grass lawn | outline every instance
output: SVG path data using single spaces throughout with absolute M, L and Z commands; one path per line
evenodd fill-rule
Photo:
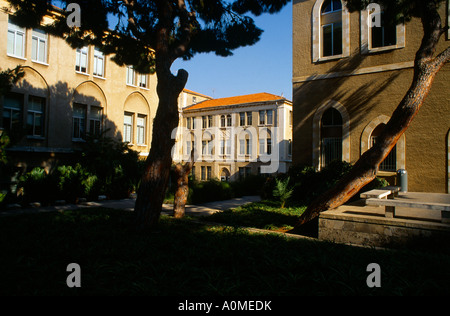
M 0 295 L 180 295 L 184 296 L 207 295 L 283 296 L 314 295 L 450 295 L 450 251 L 434 252 L 424 252 L 400 250 L 379 250 L 326 243 L 304 239 L 287 238 L 280 235 L 266 235 L 251 233 L 241 228 L 226 226 L 211 226 L 195 223 L 189 220 L 177 220 L 162 216 L 158 232 L 136 232 L 133 228 L 133 212 L 96 208 L 87 210 L 0 217 Z M 81 268 L 81 288 L 70 288 L 66 285 L 67 267 L 71 263 L 78 263 Z M 366 270 L 369 263 L 378 263 L 381 268 L 381 288 L 369 288 L 365 282 L 369 274 Z

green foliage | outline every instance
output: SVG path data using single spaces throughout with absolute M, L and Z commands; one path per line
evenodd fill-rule
M 360 11 L 366 8 L 369 4 L 374 3 L 379 4 L 383 9 L 386 19 L 393 22 L 397 24 L 409 21 L 414 17 L 420 17 L 422 13 L 423 9 L 423 5 L 429 3 L 434 3 L 438 7 L 446 2 L 446 0 L 377 0 L 344 0 L 346 5 L 350 12 L 356 11 Z
M 8 69 L 4 71 L 0 71 L 0 96 L 2 96 L 9 92 L 12 86 L 18 82 L 24 75 L 23 68 L 19 65 L 13 69 Z
M 283 180 L 279 179 L 276 179 L 276 185 L 274 190 L 273 191 L 273 196 L 277 198 L 281 201 L 281 208 L 284 208 L 285 206 L 286 201 L 291 197 L 294 190 L 292 190 L 294 189 L 289 187 L 290 178 L 289 177 Z
M 217 180 L 213 179 L 213 180 L 197 182 L 197 181 L 190 183 L 189 189 L 188 204 L 199 204 L 207 202 L 218 201 L 230 199 L 234 196 L 232 187 L 230 183 Z
M 233 50 L 243 46 L 252 45 L 258 41 L 262 32 L 255 24 L 252 18 L 244 14 L 249 13 L 256 15 L 264 13 L 275 13 L 281 10 L 290 0 L 235 0 L 231 1 L 219 0 L 210 1 L 196 0 L 186 0 L 184 7 L 179 7 L 176 1 L 156 1 L 145 0 L 130 4 L 124 1 L 102 0 L 93 0 L 89 1 L 78 1 L 81 9 L 81 27 L 77 29 L 68 27 L 66 19 L 71 12 L 62 11 L 58 14 L 53 16 L 56 20 L 54 24 L 46 27 L 46 31 L 54 35 L 65 38 L 72 47 L 80 47 L 87 44 L 92 44 L 100 47 L 105 54 L 111 54 L 112 59 L 119 65 L 129 64 L 134 65 L 138 72 L 146 73 L 155 71 L 155 54 L 149 54 L 149 48 L 153 49 L 157 48 L 156 36 L 161 27 L 166 27 L 169 31 L 168 48 L 173 59 L 179 58 L 188 59 L 198 53 L 212 52 L 221 56 L 231 56 Z M 51 9 L 50 3 L 61 5 L 63 9 L 73 0 L 53 1 L 14 0 L 7 1 L 17 10 L 15 14 L 18 24 L 28 27 L 36 27 L 40 25 L 44 15 Z M 117 21 L 115 25 L 107 25 L 110 20 Z
M 73 166 L 69 165 L 58 166 L 48 173 L 42 167 L 35 168 L 20 178 L 19 189 L 23 203 L 38 202 L 48 204 L 57 200 L 64 200 L 70 203 L 76 203 L 78 198 L 85 198 L 89 200 L 95 200 L 100 195 L 105 195 L 111 199 L 119 199 L 128 197 L 130 193 L 137 188 L 144 163 L 139 158 L 138 153 L 129 149 L 126 145 L 112 139 L 104 137 L 88 137 L 80 154 L 79 162 Z

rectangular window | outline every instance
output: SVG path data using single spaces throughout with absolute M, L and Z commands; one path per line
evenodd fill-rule
M 88 68 L 88 47 L 84 47 L 80 49 L 77 49 L 76 52 L 76 61 L 75 70 L 78 72 L 87 74 Z
M 265 113 L 267 113 L 267 123 L 268 125 L 272 125 L 273 123 L 273 111 L 271 110 L 269 110 Z
M 208 116 L 208 126 L 209 128 L 213 127 L 213 118 L 210 114 L 210 116 Z
M 93 75 L 96 76 L 100 77 L 104 77 L 105 62 L 105 58 L 102 52 L 97 48 L 95 48 L 94 51 L 94 66 Z
M 241 112 L 240 114 L 239 112 L 240 118 L 240 126 L 245 126 L 245 112 Z
M 194 117 L 192 117 L 191 121 L 192 119 L 192 129 L 195 129 L 196 127 L 196 118 Z
M 40 137 L 44 136 L 44 119 L 45 113 L 44 108 L 45 110 L 45 98 L 42 98 L 33 96 L 29 96 L 28 108 L 27 117 L 27 135 L 32 136 L 36 136 Z
M 214 144 L 213 140 L 210 140 L 208 143 L 208 155 L 212 155 L 213 154 L 213 150 Z
M 322 43 L 323 57 L 333 56 L 342 54 L 342 24 L 340 21 L 339 23 L 335 23 L 324 25 L 322 27 L 322 33 L 323 39 Z
M 189 117 L 187 118 L 186 119 L 186 127 L 187 129 L 191 129 L 191 118 Z
M 208 142 L 206 141 L 202 141 L 202 155 L 207 155 L 207 153 L 208 145 L 207 147 Z
M 144 74 L 139 74 L 138 77 L 139 83 L 139 87 L 144 88 L 148 88 L 148 82 L 147 84 L 148 79 L 148 75 Z
M 207 128 L 207 118 L 206 116 L 202 116 L 202 128 L 205 129 Z
M 245 155 L 245 141 L 246 140 L 242 139 L 240 140 L 239 141 L 240 145 L 240 149 L 239 153 L 242 155 Z
M 206 169 L 203 165 L 201 168 L 201 179 L 202 181 L 206 180 Z
M 267 147 L 266 151 L 269 156 L 272 152 L 272 145 L 271 138 L 267 138 Z
M 128 143 L 132 143 L 133 135 L 132 137 L 133 127 L 133 114 L 129 113 L 125 113 L 124 116 L 124 122 L 123 137 L 123 141 Z
M 7 50 L 7 54 L 16 57 L 24 58 L 25 54 L 25 35 L 26 29 L 18 26 L 12 22 L 10 16 L 10 20 L 8 23 L 8 29 Z
M 207 180 L 211 180 L 212 170 L 211 166 L 208 166 L 207 169 Z
M 247 115 L 247 125 L 252 125 L 252 112 L 248 112 L 246 113 Z
M 102 113 L 102 108 L 97 106 L 92 106 L 90 107 L 89 120 L 89 130 L 90 134 L 97 136 L 100 136 L 101 132 L 102 118 L 103 114 Z
M 192 180 L 196 181 L 194 180 L 196 180 L 195 173 L 195 166 L 193 166 L 191 170 L 191 174 Z
M 246 139 L 246 153 L 247 155 L 251 155 L 252 153 L 251 141 L 250 139 Z
M 20 131 L 21 127 L 24 99 L 23 95 L 14 93 L 10 93 L 4 96 L 3 119 L 3 126 L 5 130 L 9 132 L 14 131 Z
M 80 104 L 74 104 L 73 107 L 73 131 L 72 138 L 75 139 L 82 139 L 85 137 L 86 129 L 86 105 Z
M 263 111 L 259 111 L 259 125 L 265 125 L 265 111 L 261 110 Z
M 127 66 L 127 71 L 126 82 L 128 85 L 135 86 L 136 84 L 136 76 L 135 71 L 133 67 L 134 66 Z
M 388 24 L 385 20 L 384 14 L 382 11 L 380 20 L 381 22 L 381 27 L 372 26 L 371 31 L 371 48 L 377 48 L 396 45 L 397 43 L 397 28 L 395 24 Z
M 229 115 L 227 115 L 227 126 L 230 127 L 232 126 L 232 117 L 229 113 Z
M 32 33 L 32 61 L 43 63 L 47 63 L 47 59 L 48 39 L 48 34 L 43 31 L 38 29 L 34 29 Z
M 145 141 L 146 137 L 145 138 L 146 130 L 146 116 L 142 115 L 138 115 L 137 120 L 137 144 L 140 145 L 145 145 Z

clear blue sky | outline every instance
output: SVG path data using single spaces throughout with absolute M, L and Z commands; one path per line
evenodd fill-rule
M 172 72 L 176 73 L 178 69 L 182 68 L 188 71 L 189 77 L 186 88 L 215 98 L 220 98 L 254 93 L 265 92 L 283 96 L 292 101 L 292 1 L 281 11 L 277 14 L 265 14 L 255 19 L 256 25 L 264 31 L 259 42 L 252 46 L 240 48 L 234 51 L 234 55 L 229 57 L 220 57 L 213 54 L 198 54 L 188 61 L 177 60 L 172 67 Z

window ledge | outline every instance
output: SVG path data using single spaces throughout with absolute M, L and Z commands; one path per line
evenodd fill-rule
M 369 48 L 367 52 L 368 54 L 373 53 L 386 52 L 395 50 L 404 48 L 404 46 L 392 45 L 390 46 L 381 47 L 375 48 Z
M 321 57 L 316 60 L 315 59 L 315 63 L 325 62 L 330 61 L 341 59 L 346 57 L 345 55 L 341 54 L 339 55 L 337 55 L 325 57 Z
M 36 60 L 32 60 L 32 62 L 38 64 L 46 66 L 49 66 L 49 64 L 45 62 L 43 62 Z
M 93 78 L 102 79 L 102 80 L 106 80 L 106 78 L 101 76 L 95 75 L 93 75 Z
M 11 55 L 13 54 L 7 54 L 8 57 L 10 57 L 26 61 L 27 59 L 21 56 Z
M 90 74 L 82 72 L 78 71 L 75 70 L 75 73 L 78 74 L 86 76 L 90 76 L 88 75 Z

